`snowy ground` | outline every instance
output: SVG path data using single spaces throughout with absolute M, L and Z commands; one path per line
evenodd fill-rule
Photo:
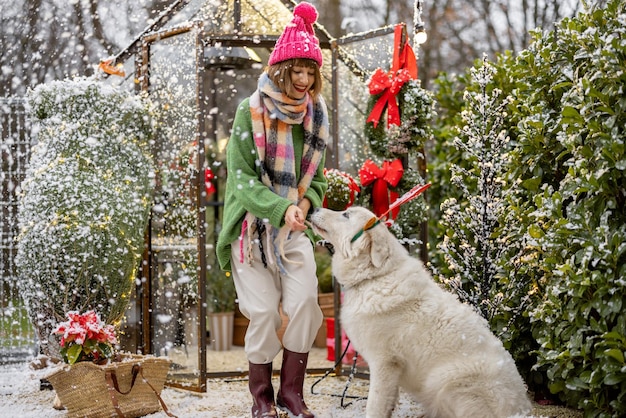
M 198 393 L 165 387 L 161 395 L 171 412 L 181 418 L 243 418 L 249 416 L 251 402 L 246 380 L 209 379 L 206 393 Z M 26 362 L 16 364 L 0 365 L 0 418 L 59 418 L 67 416 L 66 412 L 53 409 L 52 405 L 55 395 L 52 390 L 40 390 L 39 379 L 49 373 L 49 370 L 32 370 Z M 321 377 L 317 376 L 308 376 L 305 383 L 306 400 L 310 408 L 316 413 L 318 418 L 352 418 L 365 416 L 365 400 L 355 400 L 344 409 L 341 405 L 341 394 L 346 386 L 346 377 L 328 377 L 315 385 L 315 394 L 311 394 L 310 387 Z M 402 392 L 399 404 L 393 414 L 393 418 L 422 417 L 421 407 Z M 535 409 L 535 416 L 563 418 L 567 417 L 578 418 L 583 416 L 579 412 L 553 407 L 541 407 L 537 405 Z M 354 379 L 349 386 L 349 394 L 356 396 L 365 396 L 368 389 L 368 380 Z M 153 418 L 167 418 L 166 413 L 160 412 L 147 416 Z M 346 403 L 353 400 L 346 399 Z
M 206 393 L 198 393 L 166 387 L 161 394 L 171 413 L 181 418 L 236 418 L 249 417 L 251 401 L 247 386 L 247 380 L 239 380 L 209 379 Z M 50 371 L 33 371 L 26 363 L 0 366 L 0 417 L 5 418 L 57 418 L 66 417 L 66 412 L 53 409 L 52 405 L 55 395 L 51 390 L 39 390 L 39 378 Z M 328 377 L 315 386 L 316 395 L 311 394 L 310 386 L 319 379 L 319 375 L 306 378 L 305 389 L 308 406 L 321 418 L 352 418 L 365 415 L 365 400 L 356 401 L 345 409 L 341 407 L 341 399 L 332 395 L 341 394 L 345 386 L 346 378 Z M 403 395 L 394 417 L 421 417 L 420 406 Z M 366 380 L 354 379 L 350 386 L 350 393 L 356 396 L 366 395 L 368 386 Z M 162 412 L 147 416 L 153 418 L 167 418 L 166 414 Z M 274 379 L 275 386 L 279 383 Z M 347 398 L 346 403 L 352 401 Z

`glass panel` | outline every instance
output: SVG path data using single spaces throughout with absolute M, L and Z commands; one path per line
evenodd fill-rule
M 339 169 L 347 172 L 354 176 L 358 176 L 358 170 L 366 159 L 371 157 L 371 153 L 369 143 L 363 133 L 367 114 L 368 101 L 370 96 L 366 82 L 356 75 L 345 62 L 339 61 L 337 68 L 337 79 L 339 95 L 338 111 L 339 115 L 339 142 L 338 146 L 339 154 Z M 356 62 L 368 78 L 379 67 L 386 71 L 390 70 L 393 47 L 393 31 L 389 34 L 355 41 L 341 45 L 341 54 Z
M 169 377 L 181 385 L 201 386 L 198 325 L 203 308 L 199 303 L 198 280 L 201 269 L 199 263 L 197 218 L 199 209 L 206 210 L 204 216 L 207 233 L 206 247 L 207 293 L 212 292 L 211 281 L 215 276 L 223 276 L 215 262 L 214 244 L 220 228 L 221 210 L 226 174 L 224 151 L 237 105 L 254 90 L 263 65 L 225 68 L 207 67 L 202 80 L 203 98 L 199 109 L 197 105 L 196 30 L 160 40 L 150 46 L 150 94 L 162 115 L 161 134 L 155 146 L 155 160 L 158 167 L 156 179 L 157 191 L 151 226 L 151 289 L 152 353 L 171 357 L 176 367 Z M 337 70 L 338 104 L 332 101 L 331 57 L 329 51 L 324 51 L 324 93 L 330 112 L 336 105 L 339 112 L 339 167 L 355 175 L 369 153 L 368 145 L 362 134 L 366 116 L 369 93 L 364 81 L 352 72 L 345 63 L 339 62 Z M 234 374 L 247 371 L 247 361 L 242 347 L 246 324 L 246 319 L 235 314 L 232 343 L 227 352 L 211 341 L 219 334 L 207 319 L 209 338 L 206 354 L 209 374 Z M 242 32 L 256 35 L 279 34 L 291 18 L 290 12 L 280 1 L 262 2 L 242 0 Z M 390 56 L 393 34 L 378 41 L 359 41 L 341 47 L 368 75 Z M 206 33 L 230 31 L 227 24 L 215 25 L 215 16 L 233 16 L 233 2 L 208 1 L 202 4 L 192 1 L 191 19 L 204 19 Z M 203 115 L 203 122 L 199 128 L 204 144 L 203 168 L 210 168 L 214 176 L 213 182 L 217 190 L 203 202 L 207 207 L 198 208 L 196 184 L 202 184 L 198 180 L 196 130 L 198 111 Z M 333 366 L 334 347 L 327 349 L 326 342 L 335 336 L 326 332 L 325 320 L 310 357 L 309 368 L 327 369 Z M 270 50 L 265 48 L 253 48 L 265 63 Z M 332 308 L 326 308 L 326 316 L 331 316 Z
M 225 147 L 229 138 L 237 105 L 256 88 L 257 80 L 264 66 L 250 62 L 244 62 L 225 69 L 222 64 L 208 65 L 206 69 L 205 99 L 207 103 L 207 113 L 204 120 L 206 167 L 210 168 L 215 177 L 213 183 L 217 191 L 207 197 L 206 223 L 207 227 L 207 244 L 215 245 L 219 233 L 226 179 Z M 229 373 L 235 374 L 247 371 L 248 365 L 243 348 L 243 338 L 247 320 L 238 312 L 231 317 L 228 332 L 221 332 L 217 329 L 219 321 L 214 320 L 230 311 L 232 316 L 236 309 L 234 288 L 231 277 L 220 270 L 214 250 L 207 253 L 207 294 L 209 317 L 207 321 L 210 336 L 207 349 L 207 368 L 208 376 Z M 259 49 L 256 54 L 268 54 Z M 221 341 L 223 336 L 227 341 Z
M 258 78 L 265 64 L 257 64 L 235 68 L 207 67 L 206 75 L 205 98 L 208 108 L 202 136 L 206 138 L 205 147 L 206 167 L 210 167 L 215 177 L 213 182 L 217 191 L 207 199 L 206 221 L 207 225 L 207 244 L 212 244 L 216 241 L 220 228 L 221 213 L 226 177 L 225 147 L 230 136 L 233 120 L 238 104 L 256 89 Z M 232 346 L 222 351 L 215 342 L 217 333 L 210 329 L 211 343 L 207 349 L 207 368 L 208 376 L 224 374 L 235 374 L 247 371 L 248 367 L 243 345 L 248 320 L 236 311 L 233 326 Z M 331 327 L 331 334 L 327 336 L 327 321 L 324 320 L 310 354 L 308 365 L 309 369 L 326 370 L 333 367 L 334 345 L 328 350 L 327 343 L 334 340 Z M 207 288 L 209 311 L 212 310 L 211 292 L 212 276 L 223 276 L 216 263 L 214 252 L 207 252 Z M 333 317 L 333 295 L 325 288 L 324 295 L 320 295 L 320 303 L 323 307 L 325 317 Z M 330 65 L 324 66 L 325 88 L 323 92 L 330 110 L 332 106 Z M 329 275 L 329 253 L 324 247 L 318 247 L 318 256 L 322 261 L 320 265 L 320 274 Z M 267 61 L 268 51 L 262 48 L 253 49 L 264 63 Z M 281 354 L 274 359 L 274 369 L 280 369 Z M 326 63 L 331 63 L 330 54 L 324 50 Z M 211 329 L 211 322 L 207 322 Z
M 196 29 L 186 33 L 160 40 L 150 46 L 150 96 L 157 106 L 161 119 L 160 132 L 154 148 L 156 171 L 155 204 L 152 211 L 150 238 L 152 275 L 151 280 L 151 336 L 152 352 L 157 355 L 167 355 L 174 363 L 169 378 L 182 386 L 199 386 L 205 382 L 200 382 L 199 339 L 199 314 L 202 310 L 198 289 L 199 265 L 197 219 L 198 215 L 197 194 L 197 167 L 196 116 L 197 112 L 196 49 Z
M 279 35 L 292 17 L 291 13 L 281 0 L 240 0 L 241 26 L 241 35 Z M 234 12 L 235 8 L 234 0 L 225 1 L 221 0 L 191 0 L 186 6 L 182 8 L 164 28 L 168 29 L 187 21 L 198 20 L 204 22 L 204 30 L 211 34 L 231 34 L 235 32 Z
M 36 340 L 27 310 L 21 297 L 17 283 L 18 277 L 14 260 L 17 252 L 18 222 L 18 204 L 22 182 L 26 174 L 31 148 L 31 125 L 22 99 L 0 98 L 0 178 L 0 363 L 25 360 L 33 357 L 37 351 Z

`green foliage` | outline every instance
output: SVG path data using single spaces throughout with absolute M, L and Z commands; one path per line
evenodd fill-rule
M 332 264 L 332 257 L 330 252 L 325 247 L 316 247 L 315 255 L 316 263 L 316 274 L 318 278 L 319 293 L 328 293 L 333 292 Z
M 221 312 L 234 312 L 235 308 L 235 302 L 237 297 L 233 279 L 230 272 L 223 271 L 217 266 L 209 266 L 207 273 L 208 278 L 207 283 L 207 294 L 209 311 L 214 313 Z
M 113 357 L 113 348 L 110 344 L 93 340 L 88 340 L 83 344 L 74 344 L 61 348 L 60 353 L 65 363 L 72 364 L 81 361 L 94 361 L 94 354 L 97 353 L 99 359 L 107 359 Z
M 623 313 L 626 300 L 626 197 L 625 152 L 626 102 L 623 89 L 626 84 L 626 28 L 623 22 L 626 6 L 625 0 L 612 0 L 602 9 L 594 9 L 573 19 L 565 19 L 551 32 L 535 31 L 532 45 L 516 58 L 506 55 L 499 57 L 495 85 L 515 99 L 509 106 L 508 132 L 512 140 L 511 167 L 506 176 L 513 187 L 507 203 L 513 224 L 508 238 L 524 243 L 524 251 L 518 254 L 507 254 L 505 275 L 521 277 L 527 282 L 532 305 L 527 314 L 530 323 L 519 322 L 505 334 L 507 348 L 535 348 L 532 356 L 515 357 L 532 383 L 543 385 L 570 406 L 583 409 L 586 417 L 617 417 L 626 415 L 626 320 Z M 454 79 L 440 77 L 437 101 L 449 109 L 436 129 L 446 140 L 434 146 L 431 174 L 445 181 L 447 160 L 459 161 L 460 155 L 446 153 L 448 142 L 464 103 L 455 91 Z M 431 187 L 430 198 L 440 202 L 448 189 Z M 435 254 L 433 263 L 441 263 L 441 258 Z M 469 91 L 476 87 L 466 83 Z
M 625 210 L 626 156 L 624 152 L 626 112 L 623 88 L 626 83 L 625 65 L 626 47 L 623 19 L 625 4 L 623 0 L 610 2 L 604 10 L 593 10 L 588 14 L 562 21 L 553 32 L 545 34 L 535 33 L 536 41 L 520 58 L 519 65 L 528 69 L 521 81 L 520 94 L 530 93 L 523 104 L 527 112 L 519 125 L 519 165 L 516 172 L 532 203 L 529 209 L 527 231 L 534 254 L 532 267 L 542 275 L 537 288 L 542 297 L 530 314 L 533 324 L 533 334 L 539 344 L 537 366 L 547 372 L 550 390 L 570 405 L 583 409 L 586 416 L 618 417 L 626 413 L 626 371 L 624 360 L 626 332 L 623 308 L 626 297 L 626 214 Z
M 0 310 L 0 350 L 13 348 L 16 346 L 31 346 L 34 337 L 32 325 L 30 321 L 22 300 L 15 297 L 11 297 Z M 6 286 L 3 291 L 5 296 L 8 293 L 15 293 L 10 286 L 7 293 Z
M 134 284 L 136 271 L 142 251 L 151 200 L 153 171 L 148 146 L 153 134 L 152 115 L 148 104 L 139 97 L 103 85 L 92 79 L 78 78 L 41 85 L 29 93 L 28 101 L 32 113 L 37 119 L 39 129 L 28 172 L 22 186 L 23 190 L 19 210 L 20 233 L 16 261 L 20 276 L 19 285 L 45 353 L 49 355 L 47 344 L 52 328 L 70 311 L 96 310 L 107 324 L 116 324 L 122 319 Z

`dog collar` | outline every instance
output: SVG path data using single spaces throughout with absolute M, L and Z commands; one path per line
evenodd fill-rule
M 357 240 L 364 232 L 380 223 L 381 219 L 390 212 L 394 209 L 418 196 L 431 186 L 431 183 L 423 185 L 417 185 L 403 195 L 398 199 L 391 204 L 387 210 L 387 211 L 378 217 L 374 217 L 367 221 L 367 222 L 363 228 L 355 234 L 351 240 L 351 243 Z
M 351 243 L 355 241 L 366 231 L 374 227 L 380 223 L 380 219 L 374 217 L 369 220 L 368 221 L 363 228 L 356 233 L 351 240 Z

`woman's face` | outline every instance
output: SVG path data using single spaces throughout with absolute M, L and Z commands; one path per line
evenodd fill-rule
M 290 95 L 294 99 L 302 99 L 313 85 L 315 80 L 315 69 L 303 66 L 293 66 L 290 71 L 291 83 L 293 87 L 292 92 L 291 90 Z

